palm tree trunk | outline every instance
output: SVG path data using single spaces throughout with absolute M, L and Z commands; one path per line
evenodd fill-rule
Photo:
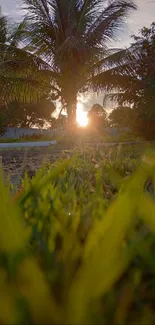
M 67 112 L 68 122 L 69 126 L 75 127 L 76 123 L 76 113 L 77 99 L 77 95 L 74 95 L 74 98 L 72 95 L 72 99 L 71 97 L 67 104 Z

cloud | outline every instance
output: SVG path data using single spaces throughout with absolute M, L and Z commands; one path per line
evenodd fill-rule
M 23 15 L 23 11 L 18 10 L 14 9 L 10 11 L 3 11 L 3 13 L 4 15 L 12 17 L 14 19 L 19 18 L 20 20 Z
M 131 41 L 131 40 L 130 36 L 133 34 L 137 34 L 140 30 L 142 28 L 145 26 L 148 27 L 154 20 L 155 22 L 155 0 L 138 0 L 136 1 L 135 1 L 138 7 L 137 11 L 132 12 L 132 13 L 127 19 L 127 25 L 125 31 L 125 33 L 121 33 L 120 35 L 120 39 L 117 41 L 117 45 L 120 46 L 128 46 Z

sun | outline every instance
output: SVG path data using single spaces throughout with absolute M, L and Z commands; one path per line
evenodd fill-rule
M 78 102 L 77 105 L 76 117 L 77 123 L 80 125 L 78 126 L 85 127 L 88 125 L 88 119 L 87 112 L 86 112 L 83 110 L 84 108 L 82 103 L 80 102 Z

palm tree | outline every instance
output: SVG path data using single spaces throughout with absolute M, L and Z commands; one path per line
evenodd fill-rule
M 50 83 L 52 94 L 61 100 L 62 106 L 66 109 L 69 121 L 73 123 L 76 119 L 76 106 L 78 94 L 87 90 L 108 89 L 113 85 L 117 85 L 123 74 L 119 75 L 118 79 L 114 77 L 118 71 L 124 71 L 128 53 L 126 50 L 112 49 L 108 49 L 108 43 L 115 38 L 130 11 L 136 9 L 134 2 L 127 0 L 113 0 L 109 1 L 99 0 L 23 0 L 24 6 L 22 7 L 28 11 L 17 33 L 16 37 L 23 45 L 22 50 L 41 60 L 42 64 L 39 69 L 46 66 L 46 71 L 50 77 Z
M 50 82 L 50 78 L 48 75 L 45 62 L 30 53 L 27 52 L 23 49 L 17 47 L 17 40 L 18 34 L 22 25 L 18 26 L 10 32 L 9 27 L 9 22 L 7 17 L 0 15 L 0 108 L 5 107 L 8 102 L 15 100 L 23 102 L 25 101 L 27 102 L 36 101 L 51 90 Z

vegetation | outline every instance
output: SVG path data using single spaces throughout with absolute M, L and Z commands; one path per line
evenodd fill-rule
M 112 1 L 103 5 L 103 0 L 93 1 L 69 1 L 61 1 L 55 0 L 51 1 L 37 0 L 23 0 L 24 8 L 28 11 L 24 19 L 12 36 L 10 45 L 6 45 L 5 42 L 0 45 L 1 49 L 5 49 L 1 67 L 1 82 L 3 86 L 1 90 L 6 101 L 13 96 L 19 98 L 19 92 L 22 100 L 23 98 L 23 92 L 27 96 L 27 83 L 31 88 L 31 95 L 27 97 L 31 99 L 40 97 L 40 87 L 42 87 L 42 92 L 47 91 L 52 92 L 52 99 L 60 99 L 62 104 L 62 108 L 67 109 L 68 119 L 75 124 L 76 116 L 76 105 L 78 93 L 83 92 L 94 87 L 110 88 L 112 84 L 117 85 L 117 81 L 113 74 L 119 72 L 119 68 L 128 55 L 126 50 L 109 49 L 108 44 L 117 34 L 130 11 L 136 9 L 135 4 L 131 1 L 125 0 L 117 1 L 119 0 Z M 4 86 L 4 72 L 6 81 L 12 89 L 7 99 Z M 20 88 L 16 86 L 16 79 L 12 88 L 11 78 L 16 78 L 16 74 L 18 82 L 21 77 Z M 11 68 L 11 76 L 6 74 Z M 99 81 L 102 76 L 102 87 Z M 114 66 L 117 61 L 117 67 Z
M 69 1 L 69 5 L 64 8 L 63 1 L 54 0 L 49 2 L 41 0 L 36 1 L 30 0 L 24 0 L 23 3 L 28 13 L 21 24 L 12 26 L 6 17 L 0 16 L 0 111 L 1 115 L 0 122 L 0 132 L 3 133 L 6 126 L 18 126 L 29 127 L 33 125 L 41 126 L 47 121 L 52 128 L 59 124 L 67 125 L 62 120 L 57 122 L 50 115 L 55 109 L 58 100 L 62 101 L 60 114 L 65 108 L 71 123 L 76 121 L 76 111 L 77 95 L 89 90 L 98 90 L 117 91 L 109 94 L 105 98 L 117 99 L 119 107 L 115 109 L 109 117 L 110 125 L 114 125 L 120 128 L 129 127 L 134 134 L 149 140 L 154 139 L 154 83 L 155 77 L 154 64 L 155 42 L 155 26 L 154 22 L 149 28 L 143 28 L 139 36 L 133 36 L 133 42 L 128 49 L 117 50 L 109 48 L 109 41 L 117 36 L 117 32 L 129 11 L 137 8 L 131 1 L 113 1 L 102 7 L 102 1 Z M 99 132 L 107 122 L 106 118 L 98 118 L 96 113 L 91 115 L 92 109 L 89 114 L 90 124 Z
M 51 115 L 55 109 L 55 107 L 49 96 L 49 79 L 47 83 L 47 77 L 43 76 L 43 72 L 39 71 L 41 64 L 38 59 L 25 52 L 21 48 L 17 48 L 17 29 L 19 33 L 19 27 L 12 26 L 7 18 L 1 15 L 0 20 L 0 117 L 0 133 L 2 134 L 7 126 L 19 127 L 30 127 L 33 125 L 41 126 L 48 121 L 49 125 L 53 122 Z
M 4 17 L 0 16 L 0 113 L 1 133 L 6 125 L 30 126 L 34 124 L 40 125 L 46 121 L 50 122 L 52 126 L 66 126 L 66 116 L 61 114 L 64 108 L 67 112 L 69 123 L 74 126 L 76 118 L 76 107 L 78 95 L 89 90 L 117 91 L 107 97 L 117 99 L 119 107 L 112 112 L 108 118 L 102 106 L 95 104 L 89 112 L 90 129 L 75 128 L 74 133 L 57 139 L 59 143 L 74 144 L 74 149 L 66 151 L 68 159 L 61 158 L 56 163 L 43 166 L 31 179 L 25 174 L 21 188 L 13 195 L 17 188 L 0 174 L 0 192 L 1 196 L 0 213 L 0 324 L 11 325 L 39 324 L 98 325 L 105 324 L 120 325 L 154 325 L 155 320 L 154 303 L 155 279 L 154 253 L 155 245 L 155 148 L 143 143 L 132 146 L 117 145 L 111 148 L 87 148 L 82 142 L 87 139 L 95 141 L 113 141 L 117 139 L 103 134 L 102 130 L 108 123 L 121 129 L 121 135 L 117 140 L 122 141 L 127 136 L 123 128 L 130 127 L 132 134 L 127 133 L 128 139 L 133 136 L 133 129 L 137 138 L 145 130 L 146 138 L 152 138 L 154 134 L 154 104 L 155 72 L 154 68 L 155 40 L 155 24 L 149 29 L 143 29 L 139 37 L 134 37 L 134 44 L 128 49 L 109 49 L 109 42 L 116 37 L 128 13 L 137 8 L 132 1 L 122 0 L 103 1 L 99 0 L 22 0 L 27 13 L 20 25 L 9 28 L 9 21 Z M 57 121 L 51 116 L 57 100 L 61 100 L 61 110 Z M 17 141 L 40 139 L 46 140 L 37 135 L 32 138 L 26 137 Z
M 6 107 L 0 108 L 4 110 L 3 116 L 4 116 L 2 125 L 5 125 L 5 127 L 20 127 L 25 128 L 38 127 L 40 128 L 45 127 L 43 126 L 47 124 L 47 125 L 52 127 L 55 123 L 55 119 L 51 116 L 52 114 L 55 110 L 55 105 L 49 100 L 45 98 L 33 103 L 21 103 L 17 101 L 10 102 Z
M 107 117 L 107 113 L 100 104 L 94 104 L 90 110 L 89 110 L 88 114 L 89 124 L 89 128 L 91 128 L 91 131 L 101 132 L 108 126 Z
M 124 92 L 109 95 L 111 96 L 107 96 L 111 98 L 117 99 L 119 105 L 123 105 L 112 112 L 110 116 L 112 123 L 121 126 L 129 126 L 133 131 L 143 135 L 148 139 L 155 139 L 155 109 L 154 111 L 155 103 L 155 60 L 154 62 L 155 54 L 155 23 L 151 24 L 150 28 L 143 28 L 139 36 L 133 36 L 135 42 L 132 44 L 132 48 L 137 54 L 137 58 L 133 63 L 130 59 L 128 65 L 132 66 L 132 73 L 133 74 L 129 73 L 130 79 L 126 80 L 120 89 Z M 129 107 L 122 107 L 127 105 Z
M 136 49 L 137 53 L 137 60 L 132 63 L 133 67 L 132 76 L 132 82 L 126 84 L 126 90 L 120 97 L 119 101 L 122 103 L 128 103 L 133 104 L 135 108 L 140 109 L 140 107 L 142 111 L 146 110 L 151 109 L 154 103 L 155 99 L 154 93 L 155 85 L 155 67 L 154 63 L 155 43 L 155 23 L 152 23 L 149 29 L 145 27 L 140 31 L 140 36 L 133 36 L 134 42 L 131 46 Z
M 131 107 L 126 107 L 120 106 L 112 110 L 112 111 L 109 115 L 109 121 L 111 126 L 117 127 L 120 129 L 130 128 L 130 129 L 135 131 L 136 127 L 135 124 L 136 114 L 134 109 L 131 109 Z M 134 128 L 135 126 L 135 130 Z
M 0 105 L 1 111 L 5 110 L 7 103 L 16 100 L 19 102 L 35 102 L 41 98 L 50 91 L 48 73 L 45 72 L 46 65 L 44 62 L 44 66 L 42 60 L 32 55 L 28 52 L 24 51 L 25 50 L 17 46 L 18 42 L 17 40 L 18 36 L 21 26 L 15 26 L 17 27 L 10 26 L 9 20 L 5 16 L 0 16 Z
M 1 246 L 0 270 L 1 274 L 0 289 L 1 302 L 0 307 L 0 319 L 3 324 L 43 324 L 58 324 L 62 323 L 71 324 L 130 324 L 145 323 L 149 325 L 154 325 L 154 308 L 153 304 L 154 280 L 154 242 L 155 238 L 154 211 L 155 207 L 153 182 L 155 161 L 154 151 L 149 151 L 143 156 L 144 147 L 119 147 L 112 151 L 108 149 L 103 152 L 99 150 L 91 151 L 86 149 L 76 152 L 73 157 L 66 160 L 61 160 L 48 168 L 43 167 L 30 182 L 26 175 L 23 184 L 23 189 L 11 201 L 8 188 L 5 187 L 1 178 L 0 182 L 1 200 L 0 210 L 1 226 L 0 238 Z M 11 210 L 7 209 L 11 203 Z

